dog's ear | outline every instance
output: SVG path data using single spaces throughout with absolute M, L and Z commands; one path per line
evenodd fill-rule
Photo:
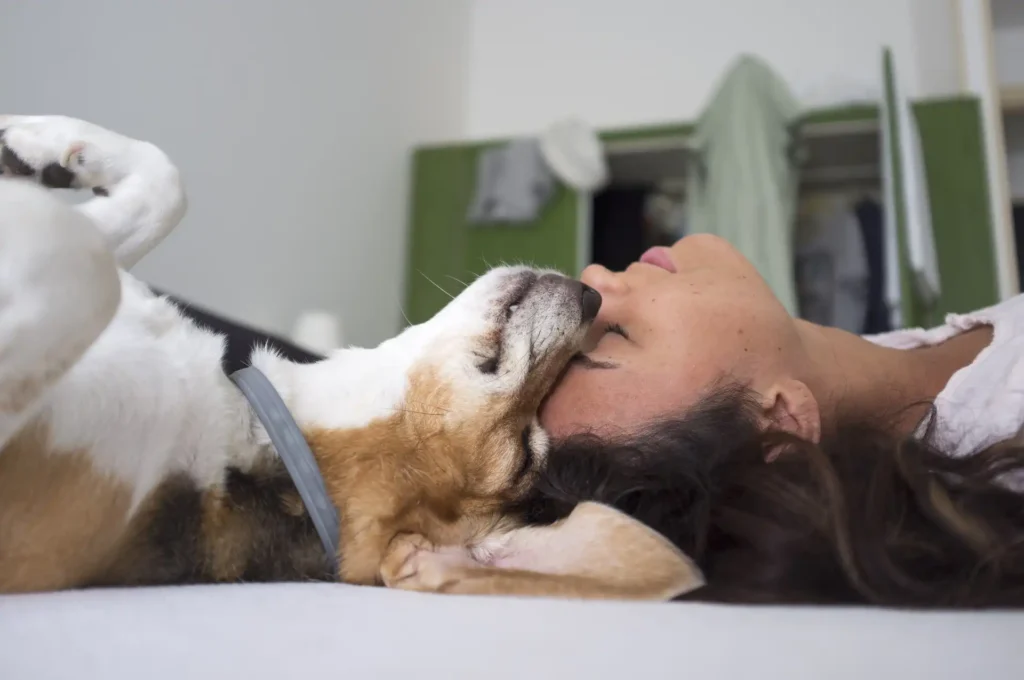
M 609 506 L 592 502 L 578 504 L 567 517 L 551 525 L 520 527 L 500 537 L 490 563 L 498 568 L 575 577 L 589 582 L 588 590 L 602 591 L 609 597 L 626 597 L 632 599 L 670 599 L 705 585 L 703 574 L 694 562 L 662 535 L 640 522 Z

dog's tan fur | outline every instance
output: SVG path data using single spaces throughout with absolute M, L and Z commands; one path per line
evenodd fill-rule
M 78 585 L 88 574 L 97 569 L 118 544 L 124 534 L 131 495 L 129 488 L 108 476 L 97 473 L 85 452 L 54 452 L 47 449 L 47 434 L 42 427 L 28 427 L 0 453 L 0 592 L 20 592 L 69 588 Z
M 517 441 L 522 423 L 537 407 L 537 395 L 523 394 L 512 400 L 504 398 L 480 405 L 476 418 L 452 432 L 434 414 L 451 408 L 451 390 L 428 370 L 412 376 L 407 408 L 371 426 L 348 431 L 313 431 L 306 434 L 330 493 L 334 498 L 341 515 L 342 578 L 349 582 L 372 583 L 379 580 L 379 566 L 392 537 L 405 531 L 428 537 L 441 544 L 458 544 L 479 538 L 496 525 L 501 504 L 515 491 L 509 483 L 520 455 Z

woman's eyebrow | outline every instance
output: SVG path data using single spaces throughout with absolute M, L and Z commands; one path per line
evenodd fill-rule
M 618 364 L 611 362 L 601 361 L 595 360 L 584 354 L 578 354 L 573 358 L 572 362 L 582 368 L 590 370 L 596 369 L 601 370 L 618 368 Z

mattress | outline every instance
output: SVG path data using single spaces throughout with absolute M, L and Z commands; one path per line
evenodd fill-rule
M 292 678 L 531 678 L 673 678 L 809 678 L 820 679 L 943 678 L 1024 678 L 1024 612 L 914 613 L 863 609 L 742 607 L 689 604 L 621 603 L 430 595 L 330 584 L 275 584 L 103 590 L 0 597 L 0 678 L 6 680 L 97 679 Z

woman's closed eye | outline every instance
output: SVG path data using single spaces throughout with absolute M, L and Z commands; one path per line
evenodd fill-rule
M 606 326 L 605 331 L 607 333 L 618 335 L 627 340 L 629 340 L 630 336 L 623 326 L 617 323 L 611 323 Z
M 577 353 L 570 361 L 571 365 L 586 369 L 611 369 L 618 368 L 618 364 L 608 361 L 600 361 L 592 358 L 585 354 Z
M 620 367 L 617 363 L 610 361 L 598 360 L 591 357 L 587 354 L 582 352 L 575 355 L 571 360 L 572 365 L 587 369 L 612 369 Z M 618 336 L 628 341 L 631 338 L 625 328 L 620 323 L 610 323 L 605 325 L 603 336 L 612 335 Z

